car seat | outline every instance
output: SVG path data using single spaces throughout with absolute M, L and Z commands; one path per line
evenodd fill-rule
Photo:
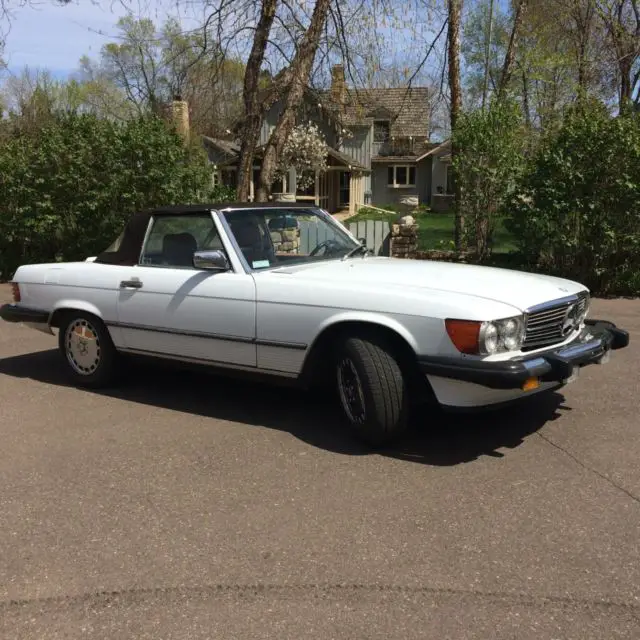
M 164 263 L 174 266 L 193 266 L 193 255 L 197 250 L 197 243 L 195 237 L 191 234 L 187 232 L 182 233 L 168 234 L 163 237 L 163 248 L 162 250 Z
M 236 240 L 248 263 L 252 267 L 255 262 L 266 260 L 272 265 L 275 259 L 275 255 L 269 234 L 263 232 L 260 227 L 259 221 L 254 216 L 243 216 L 230 221 L 230 226 Z

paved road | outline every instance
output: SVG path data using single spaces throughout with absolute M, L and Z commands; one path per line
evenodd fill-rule
M 586 369 L 578 383 L 531 405 L 485 418 L 448 419 L 432 430 L 413 434 L 400 448 L 372 455 L 351 442 L 340 428 L 334 411 L 317 399 L 295 392 L 144 365 L 130 370 L 127 388 L 109 393 L 90 393 L 65 386 L 52 339 L 23 327 L 0 323 L 0 638 L 22 638 L 240 638 L 385 638 L 595 639 L 640 638 L 640 426 L 638 392 L 639 343 L 616 355 L 606 367 Z M 595 301 L 595 312 L 640 333 L 640 301 Z

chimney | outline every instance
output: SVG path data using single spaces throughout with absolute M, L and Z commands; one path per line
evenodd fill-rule
M 346 101 L 346 85 L 344 68 L 343 64 L 333 65 L 331 73 L 332 77 L 330 93 L 331 101 L 337 104 L 344 104 Z
M 177 132 L 188 142 L 190 132 L 189 111 L 188 103 L 186 101 L 182 100 L 180 95 L 175 95 L 170 106 L 170 118 L 175 127 Z

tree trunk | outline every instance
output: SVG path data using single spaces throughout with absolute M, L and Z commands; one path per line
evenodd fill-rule
M 488 35 L 486 36 L 485 49 L 485 65 L 483 85 L 482 106 L 482 110 L 485 110 L 487 96 L 490 65 L 490 51 L 492 38 L 494 5 L 494 0 L 490 0 L 488 22 Z
M 283 110 L 265 148 L 256 199 L 260 203 L 268 200 L 278 164 L 285 142 L 295 125 L 298 111 L 303 99 L 305 89 L 307 85 L 322 31 L 326 21 L 331 0 L 316 0 L 313 12 L 309 26 L 302 39 L 297 52 L 290 66 L 291 78 L 284 102 Z
M 451 147 L 452 162 L 454 161 L 457 153 L 457 146 L 455 140 L 455 132 L 462 105 L 460 75 L 460 29 L 462 6 L 462 0 L 449 0 L 448 15 L 448 72 L 451 102 L 450 113 L 451 135 L 452 142 Z M 454 167 L 454 197 L 455 219 L 455 246 L 457 251 L 463 250 L 465 243 L 464 227 L 465 223 L 462 210 L 461 195 L 461 184 Z
M 628 58 L 619 61 L 620 83 L 620 94 L 619 111 L 621 114 L 631 112 L 633 103 L 632 100 L 632 68 L 628 62 Z
M 238 168 L 238 185 L 237 198 L 239 202 L 248 201 L 253 171 L 253 161 L 256 147 L 258 143 L 263 117 L 261 103 L 259 97 L 259 83 L 260 73 L 271 28 L 276 14 L 277 0 L 262 0 L 262 6 L 260 18 L 255 31 L 252 48 L 248 59 L 244 78 L 243 95 L 245 114 Z
M 518 36 L 523 22 L 525 9 L 526 9 L 527 0 L 519 0 L 516 8 L 516 12 L 514 17 L 514 21 L 504 62 L 501 76 L 498 88 L 498 92 L 499 98 L 503 96 L 511 77 L 514 66 L 517 43 Z
M 529 130 L 531 126 L 531 113 L 529 95 L 529 80 L 527 75 L 527 71 L 523 66 L 522 71 L 522 80 L 523 102 L 523 108 L 527 130 Z

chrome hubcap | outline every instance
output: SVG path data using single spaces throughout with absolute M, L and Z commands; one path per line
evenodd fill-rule
M 338 387 L 342 405 L 348 417 L 353 423 L 362 424 L 366 418 L 364 395 L 360 378 L 353 363 L 349 358 L 345 358 L 339 364 L 337 369 Z
M 101 347 L 99 338 L 96 329 L 85 319 L 77 319 L 68 326 L 65 336 L 65 341 L 67 358 L 72 368 L 78 373 L 82 375 L 90 375 L 95 372 L 100 363 L 101 353 Z

